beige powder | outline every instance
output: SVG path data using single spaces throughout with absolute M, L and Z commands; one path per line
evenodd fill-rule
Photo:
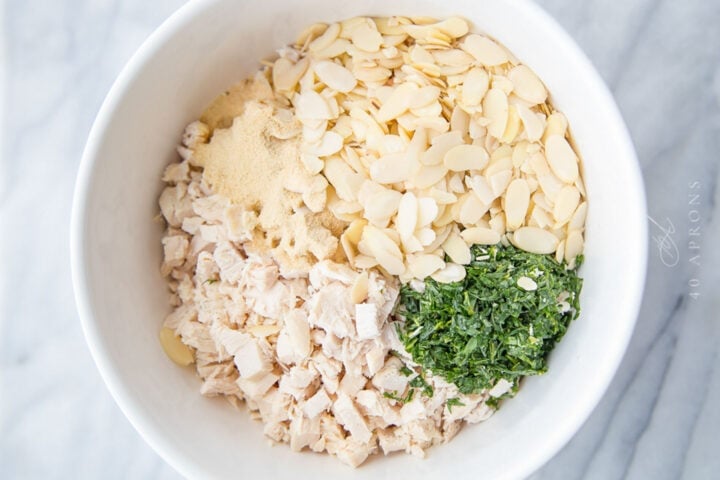
M 301 127 L 290 111 L 270 104 L 258 79 L 242 82 L 215 100 L 201 118 L 213 129 L 210 141 L 195 148 L 193 161 L 204 168 L 203 176 L 212 189 L 246 210 L 257 212 L 260 229 L 246 248 L 261 253 L 269 252 L 288 273 L 304 273 L 316 260 L 336 257 L 338 250 L 338 237 L 347 225 L 326 213 L 312 214 L 304 205 L 300 194 L 287 191 L 284 186 L 305 178 L 309 181 L 312 177 L 306 172 L 299 159 L 299 151 Z M 228 123 L 231 115 L 236 115 L 227 128 L 221 126 Z M 254 99 L 258 95 L 265 103 Z

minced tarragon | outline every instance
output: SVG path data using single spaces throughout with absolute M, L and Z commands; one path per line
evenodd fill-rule
M 542 374 L 547 370 L 547 355 L 566 332 L 568 325 L 579 314 L 579 295 L 583 280 L 577 276 L 577 269 L 583 261 L 578 257 L 575 267 L 571 269 L 555 260 L 554 256 L 529 253 L 511 246 L 498 245 L 489 247 L 473 246 L 471 263 L 466 266 L 466 277 L 462 281 L 446 284 L 427 278 L 422 292 L 407 285 L 402 286 L 397 313 L 403 321 L 398 324 L 399 335 L 407 351 L 422 367 L 456 385 L 463 394 L 478 393 L 493 386 L 500 378 L 513 383 L 512 394 L 523 376 Z M 537 290 L 526 290 L 517 284 L 520 277 L 528 277 L 537 284 Z

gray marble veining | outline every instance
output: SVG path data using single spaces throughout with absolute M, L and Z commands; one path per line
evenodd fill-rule
M 534 475 L 533 479 L 720 479 L 720 355 L 720 297 L 714 293 L 720 282 L 720 254 L 713 244 L 720 235 L 720 224 L 715 211 L 720 149 L 720 0 L 659 1 L 655 0 L 603 1 L 541 0 L 541 4 L 574 36 L 612 88 L 636 144 L 646 184 L 652 235 L 646 292 L 634 337 L 612 385 L 588 421 L 564 449 Z M 0 130 L 0 433 L 0 477 L 11 479 L 46 478 L 136 478 L 167 479 L 180 477 L 140 439 L 105 390 L 84 344 L 71 292 L 68 251 L 68 224 L 74 179 L 84 141 L 100 104 L 116 75 L 141 41 L 184 1 L 99 0 L 25 1 L 4 0 L 0 17 L 0 86 L 2 90 Z M 622 248 L 622 232 L 618 232 L 618 248 Z

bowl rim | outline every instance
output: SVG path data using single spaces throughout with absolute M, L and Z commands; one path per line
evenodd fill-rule
M 112 361 L 103 348 L 102 336 L 95 321 L 86 270 L 85 245 L 87 202 L 95 167 L 99 160 L 98 152 L 109 123 L 133 80 L 171 36 L 184 24 L 191 21 L 200 12 L 222 0 L 190 0 L 174 12 L 146 38 L 124 66 L 106 96 L 93 123 L 79 166 L 74 190 L 70 226 L 71 271 L 75 300 L 85 340 L 102 379 L 117 405 L 141 437 L 173 468 L 186 478 L 207 478 L 208 474 L 201 465 L 178 454 L 177 448 L 149 423 L 137 401 L 115 371 Z M 632 245 L 637 254 L 635 265 L 631 265 L 626 275 L 632 277 L 626 280 L 635 293 L 627 306 L 629 319 L 623 332 L 623 337 L 614 343 L 613 361 L 596 380 L 595 395 L 579 407 L 575 406 L 572 421 L 565 422 L 562 427 L 521 464 L 508 467 L 508 478 L 525 477 L 538 469 L 553 457 L 579 430 L 599 403 L 615 375 L 626 351 L 636 324 L 645 286 L 647 263 L 647 225 L 644 220 L 638 227 L 637 245 Z M 618 134 L 616 140 L 632 164 L 628 166 L 628 178 L 642 219 L 647 217 L 646 197 L 640 167 L 630 135 L 612 94 L 591 62 L 574 40 L 554 18 L 532 0 L 514 0 L 516 7 L 525 10 L 538 21 L 547 24 L 548 28 L 567 49 L 564 54 L 588 73 L 594 82 L 587 87 L 599 94 L 615 120 Z

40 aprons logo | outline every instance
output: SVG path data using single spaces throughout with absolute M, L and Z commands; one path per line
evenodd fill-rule
M 690 265 L 691 275 L 688 281 L 689 296 L 694 299 L 699 298 L 701 282 L 697 275 L 701 262 L 702 216 L 700 211 L 701 205 L 701 181 L 692 181 L 688 183 L 687 202 L 687 241 L 683 248 L 679 248 L 673 237 L 678 233 L 671 219 L 667 217 L 660 223 L 651 217 L 647 217 L 658 232 L 651 237 L 658 251 L 660 261 L 669 268 L 674 268 L 680 263 L 683 256 L 687 256 L 686 261 Z

